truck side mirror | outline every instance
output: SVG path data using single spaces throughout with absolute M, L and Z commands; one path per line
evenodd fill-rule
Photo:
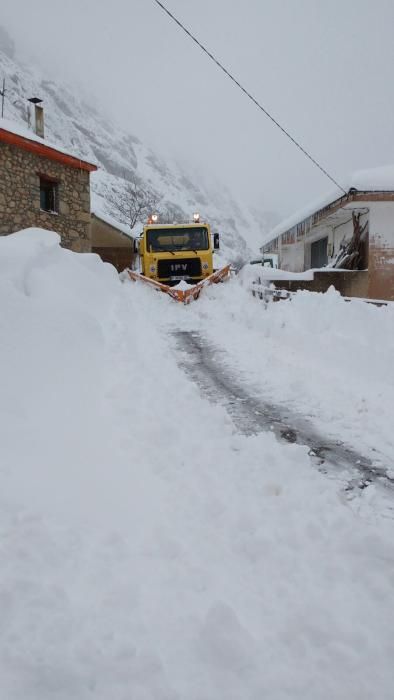
M 134 254 L 138 254 L 139 252 L 139 240 L 134 238 L 133 241 L 133 252 Z
M 219 250 L 220 246 L 219 239 L 219 233 L 214 233 L 213 236 L 214 250 Z

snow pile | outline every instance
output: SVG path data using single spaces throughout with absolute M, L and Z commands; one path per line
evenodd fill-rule
M 254 264 L 245 264 L 241 269 L 238 274 L 237 279 L 239 283 L 247 289 L 251 289 L 253 283 L 257 281 L 260 274 L 262 270 L 262 266 Z
M 141 285 L 120 282 L 113 269 L 94 256 L 73 254 L 60 248 L 55 234 L 31 230 L 0 239 L 0 466 L 0 529 L 2 546 L 0 656 L 0 696 L 12 700 L 127 700 L 227 700 L 296 699 L 308 700 L 391 699 L 393 683 L 393 521 L 359 518 L 347 505 L 336 484 L 311 468 L 305 447 L 278 444 L 271 433 L 250 438 L 240 435 L 222 408 L 205 402 L 196 386 L 179 369 L 169 335 L 173 329 L 217 325 L 217 335 L 230 336 L 235 355 L 248 332 L 253 361 L 266 352 L 272 357 L 274 338 L 285 342 L 297 332 L 284 303 L 266 314 L 230 284 L 209 291 L 200 303 L 185 308 Z M 314 337 L 318 357 L 328 330 L 328 318 L 320 318 L 320 337 L 311 320 L 305 331 L 307 341 Z M 294 306 L 296 317 L 305 316 L 301 300 Z M 263 342 L 257 351 L 252 342 L 258 335 Z
M 259 275 L 262 279 L 267 280 L 305 280 L 309 281 L 314 279 L 314 269 L 310 269 L 303 272 L 292 272 L 280 269 L 276 269 L 267 267 L 261 267 L 259 270 Z
M 196 285 L 190 284 L 188 284 L 185 280 L 181 280 L 178 284 L 173 286 L 173 288 L 174 290 L 185 291 L 191 288 Z
M 74 453 L 84 453 L 86 436 L 93 440 L 96 428 L 96 416 L 91 414 L 91 401 L 100 402 L 104 340 L 100 317 L 112 300 L 107 290 L 118 288 L 117 275 L 111 266 L 102 264 L 94 255 L 77 256 L 59 248 L 59 237 L 51 232 L 34 229 L 29 230 L 0 239 L 0 285 L 1 293 L 0 335 L 2 339 L 1 360 L 2 367 L 0 412 L 2 465 L 6 467 L 7 478 L 15 479 L 16 487 L 23 492 L 35 491 L 34 469 L 46 470 L 56 479 L 57 469 L 74 469 Z M 43 472 L 39 488 L 46 488 L 46 478 Z M 26 482 L 22 476 L 25 470 L 32 475 Z M 16 463 L 22 472 L 13 471 Z M 57 499 L 62 499 L 62 494 L 54 492 Z
M 310 269 L 304 272 L 297 273 L 258 264 L 248 264 L 243 267 L 238 275 L 238 279 L 245 288 L 251 290 L 254 283 L 258 283 L 278 280 L 305 280 L 309 281 L 314 279 L 314 269 Z

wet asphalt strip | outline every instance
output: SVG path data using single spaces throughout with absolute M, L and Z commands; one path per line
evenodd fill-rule
M 376 466 L 371 460 L 339 441 L 323 438 L 306 418 L 290 411 L 283 406 L 273 404 L 253 395 L 252 389 L 241 384 L 239 380 L 225 364 L 223 351 L 209 344 L 197 331 L 173 331 L 177 348 L 181 353 L 180 365 L 199 387 L 201 391 L 209 400 L 224 405 L 238 430 L 245 435 L 253 435 L 265 431 L 273 432 L 280 442 L 294 443 L 308 446 L 311 462 L 322 472 L 330 475 L 334 472 L 344 480 L 346 491 L 362 490 L 374 483 L 378 483 L 394 492 L 394 478 L 388 475 L 387 470 L 392 469 L 391 465 Z

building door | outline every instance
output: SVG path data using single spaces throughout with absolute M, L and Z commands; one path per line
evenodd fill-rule
M 328 241 L 328 237 L 326 237 L 317 241 L 316 241 L 311 244 L 311 268 L 320 268 L 328 264 L 328 260 L 327 251 Z

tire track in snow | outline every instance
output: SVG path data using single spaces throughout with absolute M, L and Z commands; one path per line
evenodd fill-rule
M 284 406 L 274 405 L 253 394 L 250 388 L 244 385 L 225 364 L 223 360 L 225 353 L 207 342 L 197 331 L 173 331 L 177 348 L 182 354 L 180 365 L 197 384 L 204 395 L 212 401 L 223 405 L 233 420 L 238 430 L 247 436 L 267 431 L 273 432 L 279 441 L 304 445 L 308 446 L 311 460 L 322 473 L 331 474 L 334 468 L 346 479 L 347 485 L 344 490 L 351 491 L 364 489 L 374 482 L 381 484 L 394 492 L 394 478 L 388 474 L 391 465 L 380 466 L 340 441 L 324 438 L 305 417 L 287 410 Z

